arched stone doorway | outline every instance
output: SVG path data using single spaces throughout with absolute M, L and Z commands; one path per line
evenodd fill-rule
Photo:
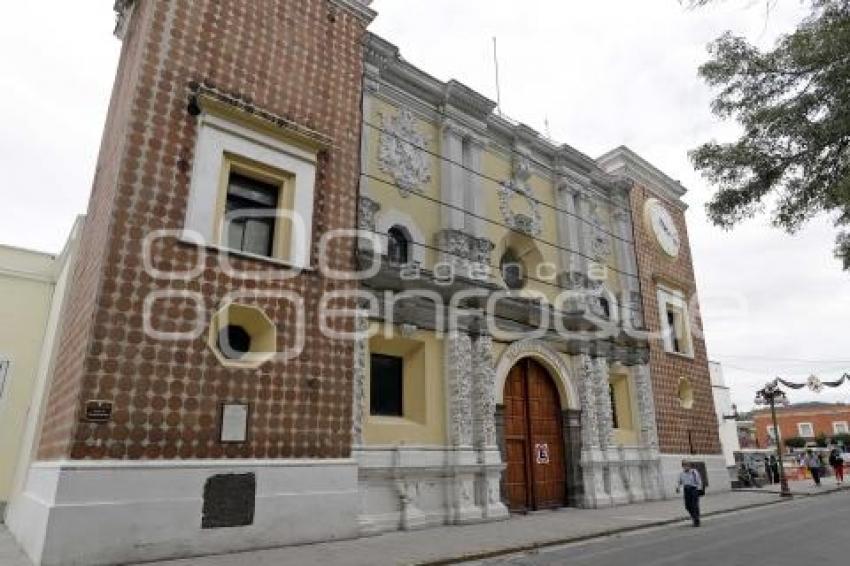
M 524 511 L 558 507 L 566 505 L 567 471 L 561 402 L 559 392 L 555 382 L 547 369 L 533 357 L 526 357 L 517 361 L 508 373 L 503 392 L 504 412 L 503 444 L 506 467 L 504 478 L 504 489 L 506 501 L 511 511 Z

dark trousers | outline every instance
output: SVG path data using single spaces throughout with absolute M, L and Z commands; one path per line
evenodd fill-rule
M 821 471 L 819 467 L 811 467 L 810 470 L 812 477 L 813 480 L 816 485 L 820 485 Z
M 699 493 L 696 487 L 688 486 L 684 486 L 684 501 L 685 507 L 696 526 L 700 524 L 700 510 Z

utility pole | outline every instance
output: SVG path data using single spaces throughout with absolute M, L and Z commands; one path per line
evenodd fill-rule
M 776 402 L 786 405 L 788 401 L 786 394 L 778 386 L 778 381 L 775 380 L 766 384 L 764 388 L 756 392 L 755 404 L 760 405 L 768 405 L 771 411 L 772 421 L 775 433 L 776 449 L 779 466 L 780 478 L 780 493 L 781 497 L 792 497 L 788 483 L 784 467 L 781 436 L 776 413 Z

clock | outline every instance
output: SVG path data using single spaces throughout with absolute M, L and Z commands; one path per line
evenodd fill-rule
M 644 208 L 644 221 L 646 226 L 654 236 L 658 244 L 665 254 L 673 258 L 678 257 L 681 243 L 680 235 L 672 216 L 668 210 L 658 199 L 651 198 L 646 201 Z

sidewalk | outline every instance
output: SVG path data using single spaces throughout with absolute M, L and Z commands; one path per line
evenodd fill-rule
M 677 498 L 665 501 L 636 504 L 607 509 L 587 510 L 568 508 L 514 517 L 506 521 L 465 526 L 449 526 L 409 532 L 396 532 L 360 539 L 273 549 L 235 554 L 194 558 L 162 562 L 159 566 L 234 566 L 248 564 L 259 566 L 302 566 L 314 564 L 346 566 L 421 564 L 447 564 L 458 560 L 482 558 L 544 546 L 565 543 L 676 522 L 687 519 L 681 501 Z M 742 490 L 706 496 L 702 501 L 704 516 L 740 509 L 783 503 L 783 498 L 766 488 L 758 490 Z M 4 566 L 29 566 L 5 528 L 0 525 L 0 563 Z M 791 482 L 792 493 L 803 496 L 830 493 L 837 490 L 833 483 L 817 489 L 807 486 L 812 482 Z

